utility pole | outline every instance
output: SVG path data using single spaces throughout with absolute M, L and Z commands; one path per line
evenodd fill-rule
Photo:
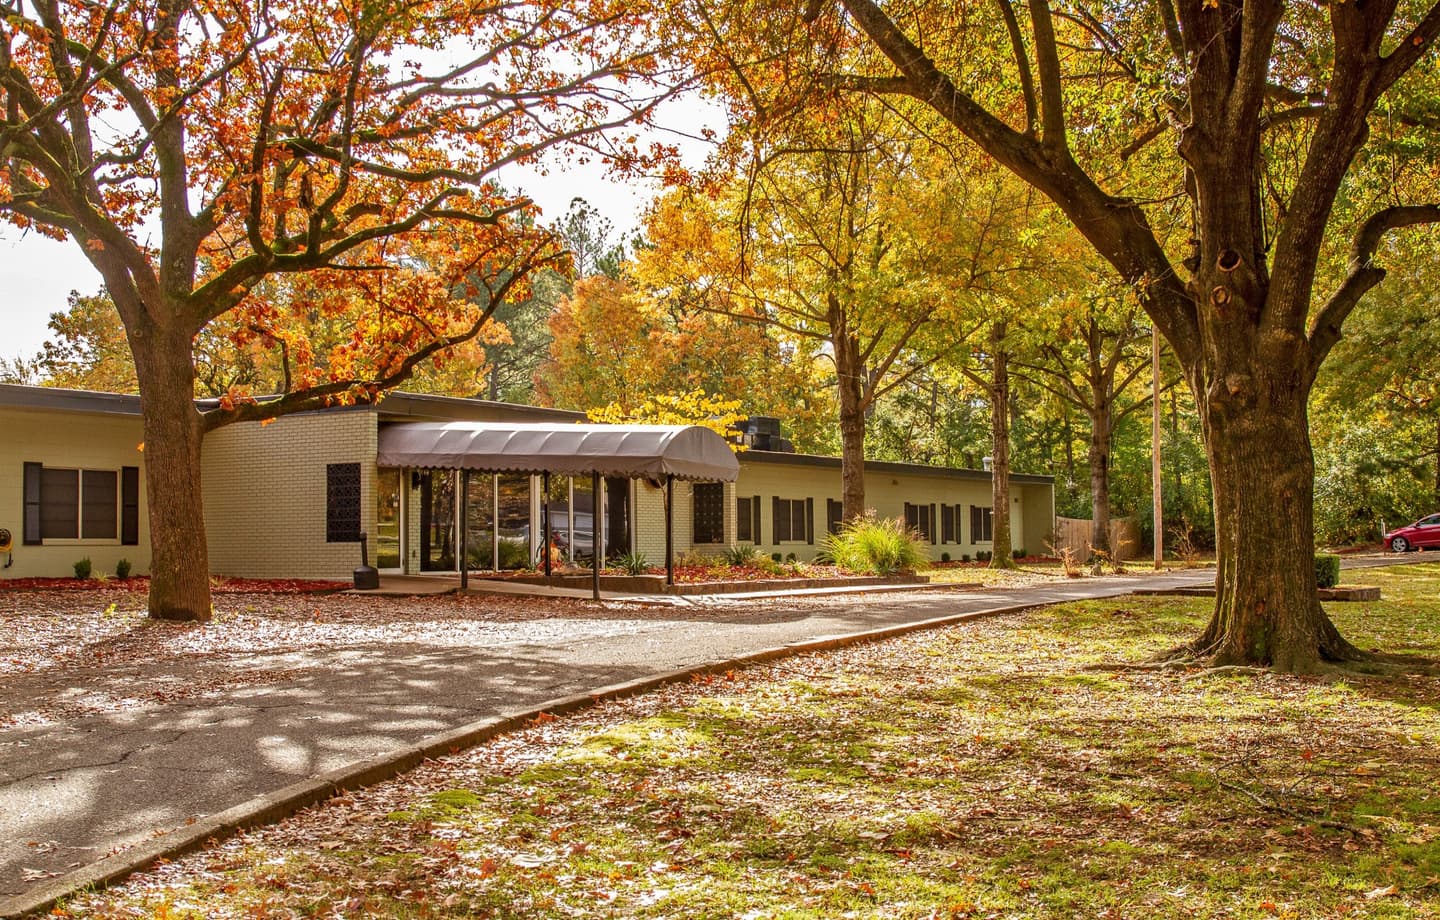
M 1161 421 L 1160 394 L 1160 338 L 1157 327 L 1152 326 L 1152 482 L 1154 566 L 1156 570 L 1162 569 L 1163 557 L 1163 530 L 1162 485 L 1160 455 Z

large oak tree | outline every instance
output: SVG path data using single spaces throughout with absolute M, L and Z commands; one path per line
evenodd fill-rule
M 77 243 L 102 275 L 132 349 L 142 405 L 153 556 L 150 613 L 163 618 L 205 618 L 210 610 L 200 464 L 202 435 L 216 426 L 330 404 L 373 400 L 435 354 L 480 335 L 498 304 L 526 296 L 534 272 L 563 262 L 562 247 L 534 222 L 530 203 L 499 185 L 499 171 L 560 146 L 628 168 L 647 160 L 628 129 L 610 141 L 604 131 L 643 119 L 660 93 L 646 10 L 628 0 L 348 0 L 320 4 L 298 0 L 0 0 L 0 219 Z M 193 340 L 206 328 L 218 328 L 239 346 L 271 349 L 282 371 L 283 393 L 265 399 L 238 387 L 203 412 L 195 403 Z
M 1380 259 L 1390 232 L 1440 218 L 1440 207 L 1391 185 L 1364 182 L 1376 143 L 1399 132 L 1419 132 L 1409 149 L 1424 148 L 1435 79 L 1431 47 L 1440 31 L 1440 5 L 1399 0 L 1287 3 L 1282 0 L 994 1 L 811 0 L 800 6 L 736 0 L 710 8 L 709 33 L 724 36 L 702 56 L 747 76 L 737 100 L 758 121 L 782 116 L 757 73 L 810 93 L 873 93 L 942 121 L 1052 200 L 1127 284 L 1173 348 L 1198 402 L 1212 471 L 1218 549 L 1217 596 L 1212 621 L 1183 654 L 1198 660 L 1304 670 L 1361 656 L 1334 628 L 1317 600 L 1313 568 L 1313 461 L 1307 427 L 1307 399 L 1318 371 L 1360 299 L 1385 278 Z M 1342 264 L 1332 283 L 1319 283 L 1327 258 Z

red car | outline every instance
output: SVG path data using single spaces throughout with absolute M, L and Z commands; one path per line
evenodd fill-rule
M 1440 514 L 1432 514 L 1409 525 L 1389 532 L 1385 537 L 1385 543 L 1388 548 L 1397 553 L 1403 553 L 1413 549 L 1421 549 L 1440 546 Z

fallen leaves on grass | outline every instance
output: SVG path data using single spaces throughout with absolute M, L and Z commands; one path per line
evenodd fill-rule
M 109 894 L 83 897 L 65 908 L 75 915 L 117 918 L 182 906 L 206 917 L 312 915 L 571 917 L 1435 917 L 1432 882 L 1440 867 L 1434 776 L 1440 773 L 1440 681 L 1425 675 L 1390 678 L 1356 675 L 1343 683 L 1270 675 L 1221 682 L 1189 682 L 1165 672 L 1093 674 L 1083 664 L 1102 658 L 1138 659 L 1194 631 L 1206 609 L 1203 601 L 1125 600 L 1126 616 L 1114 616 L 1115 602 L 1077 604 L 733 672 L 530 727 L 154 871 Z M 1417 601 L 1354 613 L 1341 627 L 1363 641 L 1373 619 L 1436 651 L 1439 573 L 1418 576 Z M 1374 829 L 1369 835 L 1324 825 L 1331 820 Z M 1237 786 L 1281 808 L 1264 808 Z

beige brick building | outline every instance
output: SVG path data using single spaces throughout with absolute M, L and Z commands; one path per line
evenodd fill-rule
M 396 393 L 375 407 L 339 408 L 284 417 L 269 424 L 239 423 L 209 433 L 203 448 L 203 492 L 212 571 L 216 575 L 346 579 L 360 562 L 359 533 L 369 537 L 371 562 L 385 571 L 456 571 L 463 554 L 473 571 L 534 565 L 539 559 L 546 511 L 560 555 L 586 560 L 597 523 L 607 557 L 634 550 L 659 565 L 665 553 L 663 489 L 642 480 L 603 479 L 598 511 L 588 477 L 550 476 L 548 493 L 541 476 L 380 467 L 376 450 L 383 427 L 423 421 L 524 422 L 582 422 L 580 414 L 483 401 Z M 0 555 L 0 578 L 71 575 L 74 561 L 87 556 L 97 573 L 110 573 L 123 557 L 137 574 L 148 573 L 150 560 L 139 400 L 134 397 L 0 384 L 0 527 L 11 532 L 13 547 Z M 840 467 L 838 459 L 752 449 L 742 453 L 735 483 L 674 483 L 674 549 L 716 553 L 734 544 L 752 544 L 764 553 L 809 560 L 839 517 Z M 993 550 L 989 536 L 991 477 L 988 472 L 869 461 L 866 473 L 867 504 L 882 517 L 903 517 L 930 540 L 931 557 L 958 559 Z M 1053 524 L 1053 483 L 1049 477 L 1013 475 L 1012 547 L 1040 553 Z

